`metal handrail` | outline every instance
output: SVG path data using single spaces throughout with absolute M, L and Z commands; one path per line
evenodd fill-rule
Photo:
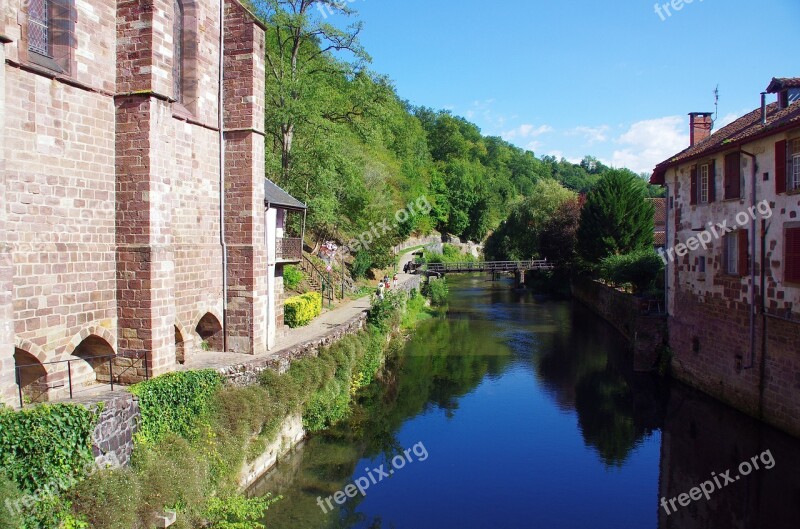
M 23 388 L 21 384 L 20 371 L 25 368 L 34 367 L 41 367 L 46 365 L 67 364 L 67 370 L 70 401 L 74 398 L 73 391 L 71 362 L 88 362 L 91 360 L 108 360 L 109 372 L 109 382 L 111 391 L 114 391 L 113 359 L 118 357 L 118 355 L 104 355 L 102 356 L 93 356 L 85 358 L 78 358 L 56 361 L 43 362 L 32 364 L 15 365 L 15 380 L 18 386 L 20 408 L 24 408 Z M 144 356 L 145 366 L 145 380 L 149 379 L 149 371 L 146 353 Z M 53 386 L 56 387 L 64 387 L 62 386 Z
M 320 283 L 321 293 L 324 299 L 328 300 L 330 306 L 333 301 L 334 290 L 330 281 L 325 276 L 307 256 L 303 254 L 303 260 L 301 266 L 304 272 L 309 273 L 313 279 L 315 272 L 317 275 L 318 280 Z M 310 270 L 306 269 L 310 266 Z M 325 297 L 327 292 L 327 298 Z
M 411 271 L 422 270 L 441 273 L 452 272 L 481 272 L 485 271 L 494 272 L 508 272 L 526 270 L 552 270 L 555 268 L 553 264 L 546 260 L 512 261 L 468 262 L 456 263 L 439 263 L 411 264 Z

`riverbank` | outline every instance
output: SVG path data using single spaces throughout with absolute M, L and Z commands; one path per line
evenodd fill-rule
M 268 358 L 252 358 L 247 362 L 198 371 L 183 371 L 152 380 L 131 389 L 140 407 L 141 422 L 137 431 L 127 433 L 136 440 L 131 467 L 97 472 L 65 494 L 57 507 L 98 528 L 148 527 L 169 509 L 178 512 L 175 527 L 214 527 L 207 498 L 224 499 L 226 504 L 237 505 L 240 487 L 268 468 L 280 454 L 301 440 L 307 431 L 315 431 L 339 420 L 347 411 L 350 399 L 360 388 L 369 383 L 382 362 L 382 355 L 391 337 L 396 335 L 408 303 L 419 284 L 417 278 L 405 281 L 401 288 L 369 314 L 362 311 L 343 325 L 334 326 L 322 335 L 300 343 Z M 238 517 L 240 513 L 216 509 L 217 522 Z M 51 527 L 38 521 L 28 527 Z M 106 430 L 113 431 L 105 418 Z M 29 488 L 23 492 L 38 493 Z M 113 441 L 108 446 L 117 449 Z

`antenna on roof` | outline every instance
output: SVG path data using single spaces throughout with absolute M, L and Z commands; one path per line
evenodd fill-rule
M 718 117 L 719 101 L 719 83 L 714 90 L 715 102 L 715 113 L 714 118 L 712 121 L 712 131 L 713 129 Z

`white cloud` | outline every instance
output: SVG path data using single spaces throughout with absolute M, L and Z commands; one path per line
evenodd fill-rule
M 591 146 L 596 143 L 605 142 L 608 140 L 608 133 L 611 128 L 607 125 L 602 125 L 597 127 L 579 126 L 574 128 L 567 132 L 567 136 L 583 136 L 586 140 L 587 145 Z
M 501 134 L 502 138 L 509 142 L 517 139 L 525 139 L 534 138 L 553 131 L 552 127 L 546 124 L 538 127 L 531 124 L 523 124 L 513 130 L 506 131 Z
M 652 171 L 656 165 L 671 156 L 687 148 L 689 144 L 688 123 L 687 118 L 680 116 L 670 116 L 656 119 L 640 121 L 632 124 L 628 130 L 615 140 L 622 147 L 613 153 L 612 164 L 617 167 L 626 167 L 638 173 Z

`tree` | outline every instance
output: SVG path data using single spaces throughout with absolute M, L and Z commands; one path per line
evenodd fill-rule
M 582 202 L 580 196 L 563 202 L 546 223 L 541 234 L 540 246 L 541 254 L 554 264 L 560 270 L 569 271 L 573 266 L 577 257 L 577 232 L 580 222 Z
M 577 234 L 580 256 L 588 266 L 598 265 L 601 260 L 611 255 L 625 254 L 652 247 L 654 234 L 654 208 L 651 202 L 646 200 L 647 195 L 644 182 L 635 174 L 626 170 L 611 170 L 603 175 L 600 181 L 589 194 L 581 212 L 581 219 Z
M 548 257 L 542 253 L 541 238 L 548 224 L 559 209 L 564 203 L 577 199 L 575 193 L 565 188 L 555 180 L 545 179 L 537 182 L 533 187 L 531 196 L 514 208 L 506 221 L 502 223 L 496 232 L 492 234 L 486 244 L 485 253 L 490 259 L 503 260 L 522 260 Z
M 309 107 L 309 92 L 313 91 L 318 78 L 358 75 L 361 66 L 371 60 L 357 39 L 364 25 L 359 21 L 343 30 L 325 22 L 328 13 L 351 17 L 354 13 L 347 3 L 330 0 L 252 0 L 253 7 L 272 27 L 267 36 L 266 62 L 267 82 L 267 105 L 276 111 L 271 115 L 278 118 L 273 123 L 267 122 L 267 132 L 272 135 L 281 152 L 281 172 L 283 177 L 287 177 L 291 167 L 291 155 L 298 123 L 308 119 Z M 363 107 L 355 103 L 348 108 L 330 109 L 322 114 L 331 121 L 348 120 L 363 113 Z M 332 53 L 351 55 L 354 61 L 350 63 L 334 60 Z

